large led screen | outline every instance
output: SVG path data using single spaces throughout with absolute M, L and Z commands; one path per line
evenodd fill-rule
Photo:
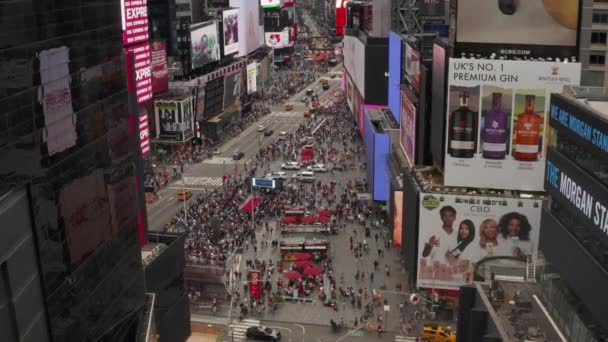
M 133 52 L 134 60 L 136 96 L 138 104 L 146 103 L 151 100 L 153 96 L 152 83 L 151 56 L 150 49 L 150 45 L 147 43 L 136 44 L 125 48 L 126 52 Z M 130 67 L 128 64 L 128 71 Z M 131 74 L 129 71 L 129 78 Z
M 121 20 L 123 35 L 123 42 L 124 46 L 138 43 L 147 42 L 149 38 L 148 25 L 147 0 L 121 0 Z
M 580 85 L 581 65 L 577 63 L 565 63 L 458 59 L 450 58 L 449 63 L 447 108 L 446 119 L 446 152 L 444 170 L 444 184 L 450 186 L 475 187 L 517 190 L 543 191 L 543 179 L 545 168 L 547 117 L 547 111 L 549 107 L 549 96 L 551 92 L 561 93 L 565 85 Z
M 399 248 L 402 244 L 403 214 L 403 191 L 399 190 L 400 191 L 394 191 L 393 200 L 394 198 L 393 219 L 393 247 Z
M 238 9 L 230 9 L 222 12 L 223 28 L 224 51 L 224 55 L 229 55 L 234 53 L 238 53 L 239 49 L 239 32 Z
M 416 133 L 417 129 L 416 122 L 417 115 L 416 110 L 416 106 L 405 91 L 401 92 L 400 135 L 400 145 L 410 165 L 415 165 L 416 161 L 415 157 L 416 147 Z
M 241 78 L 241 74 L 240 70 L 230 75 L 226 75 L 224 81 L 224 108 L 225 108 L 235 103 L 239 98 L 240 94 Z
M 291 29 L 287 28 L 282 31 L 278 32 L 265 32 L 265 39 L 266 45 L 275 49 L 280 49 L 291 46 L 289 39 L 290 34 L 290 30 Z
M 152 83 L 152 87 L 153 93 L 157 94 L 164 92 L 168 90 L 168 84 L 169 80 L 168 75 L 168 66 L 167 59 L 166 42 L 162 41 L 156 41 L 150 45 L 151 47 L 151 61 Z
M 390 175 L 387 175 L 386 170 L 387 161 L 390 150 L 390 136 L 387 134 L 374 134 L 374 153 L 373 157 L 374 167 L 374 174 L 373 199 L 376 201 L 388 201 Z
M 420 52 L 415 49 L 409 44 L 405 43 L 404 64 L 404 68 L 406 77 L 414 90 L 418 95 L 420 91 L 420 72 L 421 56 Z
M 400 98 L 401 76 L 401 39 L 399 35 L 391 31 L 389 34 L 389 66 L 388 89 L 388 105 L 396 121 L 399 122 L 400 118 Z
M 191 36 L 192 58 L 192 68 L 198 68 L 212 62 L 219 61 L 220 57 L 220 48 L 218 38 L 217 25 L 215 21 L 208 22 L 191 26 Z
M 422 193 L 420 197 L 419 218 L 418 261 L 417 286 L 423 288 L 458 289 L 461 285 L 471 284 L 473 280 L 473 271 L 476 263 L 486 257 L 499 256 L 525 257 L 533 254 L 537 250 L 539 241 L 542 200 L 498 197 L 464 196 Z
M 456 51 L 480 53 L 487 56 L 491 53 L 495 53 L 499 55 L 513 55 L 537 57 L 565 57 L 578 56 L 577 43 L 579 20 L 579 0 L 508 1 L 466 0 L 458 0 L 456 32 Z
M 279 8 L 282 6 L 281 2 L 283 1 L 281 0 L 261 0 L 261 4 L 262 8 Z M 248 0 L 251 1 L 253 0 Z
M 257 72 L 258 64 L 255 62 L 251 62 L 253 63 L 248 64 L 246 69 L 247 73 L 247 94 L 249 94 L 253 93 L 257 91 Z
M 356 87 L 361 95 L 365 98 L 365 55 L 366 53 L 364 44 L 357 37 L 349 36 L 345 36 L 343 42 L 344 67 L 353 80 Z
M 239 57 L 245 56 L 257 49 L 264 44 L 264 31 L 263 22 L 260 24 L 259 17 L 264 12 L 260 8 L 258 1 L 246 0 L 230 0 L 229 4 L 231 8 L 238 8 L 238 52 L 236 56 Z

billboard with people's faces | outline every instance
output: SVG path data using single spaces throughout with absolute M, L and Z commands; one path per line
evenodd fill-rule
M 542 199 L 533 199 L 475 196 L 467 196 L 426 193 L 421 193 L 420 198 L 419 217 L 418 263 L 417 286 L 423 288 L 456 289 L 463 285 L 472 283 L 475 264 L 486 257 L 501 256 L 524 257 L 532 254 L 538 249 L 542 203 Z
M 209 63 L 221 60 L 220 59 L 220 48 L 218 39 L 217 24 L 214 20 L 206 23 L 191 25 L 191 37 L 192 59 L 192 69 L 201 67 Z
M 229 55 L 234 53 L 238 53 L 239 49 L 239 40 L 238 9 L 231 9 L 222 11 L 223 29 L 224 51 L 224 55 Z

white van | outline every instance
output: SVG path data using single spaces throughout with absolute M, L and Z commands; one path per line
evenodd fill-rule
M 302 171 L 297 173 L 293 176 L 293 177 L 298 180 L 305 182 L 314 182 L 315 180 L 315 173 L 311 171 Z

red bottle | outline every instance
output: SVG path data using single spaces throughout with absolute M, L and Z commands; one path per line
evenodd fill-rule
M 515 146 L 514 159 L 521 161 L 537 161 L 539 156 L 540 140 L 540 132 L 542 125 L 543 118 L 535 112 L 535 95 L 526 95 L 525 100 L 525 111 L 517 116 L 517 121 L 515 125 Z

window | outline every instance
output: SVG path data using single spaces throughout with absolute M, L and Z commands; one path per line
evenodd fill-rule
M 603 54 L 599 54 L 593 53 L 595 54 L 591 54 L 589 58 L 589 63 L 592 65 L 604 65 L 605 63 L 605 55 Z
M 597 11 L 593 13 L 592 22 L 598 24 L 608 24 L 608 12 L 601 11 Z
M 606 44 L 607 40 L 607 32 L 592 32 L 591 37 L 591 43 L 594 44 Z

